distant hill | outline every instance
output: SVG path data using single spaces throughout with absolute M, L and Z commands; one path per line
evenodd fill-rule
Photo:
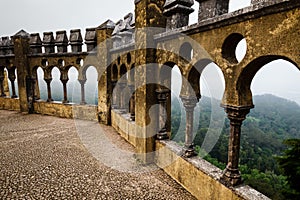
M 263 193 L 272 199 L 286 199 L 285 192 L 290 190 L 286 177 L 282 175 L 275 157 L 281 155 L 286 147 L 282 142 L 286 139 L 291 138 L 300 138 L 300 106 L 294 102 L 272 95 L 266 95 L 254 96 L 254 100 L 255 108 L 251 110 L 243 124 L 241 136 L 240 163 L 240 168 L 245 184 L 248 184 L 259 191 Z M 225 114 L 224 110 L 220 107 L 220 101 L 206 97 L 202 97 L 199 104 L 200 108 L 199 125 L 194 140 L 197 150 L 201 152 L 200 148 L 203 144 L 204 138 L 208 135 L 216 135 L 218 140 L 216 144 L 205 159 L 222 169 L 226 166 L 228 155 L 227 156 L 230 127 L 229 129 L 229 121 L 226 116 L 226 119 L 219 130 L 216 125 L 218 121 L 223 122 L 221 119 Z M 185 114 L 178 99 L 172 98 L 172 136 L 173 140 L 182 143 L 184 142 Z M 211 113 L 214 113 L 214 119 L 211 120 Z
M 293 138 L 300 138 L 300 107 L 297 103 L 269 94 L 265 95 L 254 96 L 254 100 L 255 108 L 251 110 L 243 124 L 241 140 L 241 164 L 247 163 L 251 168 L 255 168 L 264 171 L 268 170 L 280 173 L 276 162 L 272 156 L 281 154 L 285 147 L 282 143 L 284 139 Z M 202 97 L 200 101 L 200 112 L 199 127 L 194 142 L 197 145 L 201 146 L 206 135 L 210 123 L 215 123 L 215 121 L 211 121 L 212 104 L 218 115 L 226 115 L 222 108 L 219 109 L 220 101 L 206 97 Z M 227 155 L 229 131 L 229 121 L 226 116 L 225 123 L 220 137 L 216 145 L 210 153 L 211 156 L 216 158 L 220 161 L 226 163 L 227 161 Z M 179 126 L 181 117 L 183 117 L 184 111 L 181 115 L 179 102 L 175 99 L 172 100 L 172 132 L 180 134 L 176 139 L 178 141 L 184 142 L 184 130 L 177 131 Z

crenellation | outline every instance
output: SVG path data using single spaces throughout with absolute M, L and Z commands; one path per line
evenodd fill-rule
M 85 39 L 85 43 L 87 46 L 87 51 L 89 52 L 95 50 L 95 48 L 97 44 L 96 29 L 97 28 L 87 28 L 86 31 Z
M 198 20 L 199 22 L 210 18 L 214 18 L 215 17 L 223 14 L 228 13 L 229 5 L 229 0 L 195 0 L 199 2 Z
M 45 49 L 45 53 L 47 54 L 51 53 L 55 53 L 55 42 L 53 34 L 53 32 L 44 32 L 43 35 L 43 41 L 42 43 Z
M 42 41 L 40 37 L 39 33 L 32 33 L 34 34 L 30 34 L 30 41 L 29 39 L 30 51 L 31 49 L 30 53 L 34 54 L 38 54 L 42 53 Z
M 83 38 L 82 40 L 81 30 L 79 29 L 74 29 L 76 30 L 71 30 L 70 33 L 70 43 L 72 50 L 73 54 L 74 53 L 82 52 Z
M 116 49 L 134 42 L 135 34 L 134 35 L 135 27 L 135 21 L 134 17 L 132 13 L 128 13 L 124 18 L 124 20 L 122 19 L 117 22 L 114 29 L 112 34 L 113 48 Z
M 194 4 L 194 0 L 166 0 L 164 7 L 164 14 L 167 18 L 167 30 L 170 30 L 183 27 L 188 25 L 189 21 L 189 14 L 190 14 L 195 11 L 193 10 L 195 9 L 191 8 Z
M 8 36 L 3 37 L 1 38 L 0 47 L 0 53 L 1 51 L 0 55 L 9 55 L 10 53 L 9 48 L 10 50 L 9 46 L 10 48 L 10 41 Z
M 68 52 L 68 44 L 69 40 L 68 42 L 67 32 L 64 30 L 62 31 L 57 31 L 56 34 L 55 44 L 57 47 L 57 53 L 64 53 Z

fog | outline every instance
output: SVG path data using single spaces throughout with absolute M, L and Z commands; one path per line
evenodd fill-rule
M 108 19 L 110 19 L 116 22 L 130 12 L 134 13 L 134 0 L 113 0 L 109 1 L 89 0 L 85 1 L 75 0 L 1 0 L 2 11 L 0 13 L 0 19 L 1 25 L 0 36 L 10 36 L 22 29 L 30 33 L 38 32 L 39 33 L 50 31 L 67 30 L 68 33 L 70 29 L 80 28 L 84 34 L 85 28 L 94 27 L 98 26 Z M 254 95 L 268 93 L 293 100 L 300 104 L 300 72 L 293 64 L 280 60 L 267 65 L 260 70 L 252 82 L 251 89 Z M 250 0 L 231 0 L 229 8 L 230 12 L 250 5 Z M 197 23 L 197 16 L 198 4 L 196 1 L 193 7 L 196 11 L 190 16 L 190 24 Z M 237 57 L 242 57 L 246 50 L 245 46 L 242 45 L 241 49 L 237 53 Z M 209 93 L 208 89 L 203 89 L 204 95 Z M 222 91 L 224 88 L 217 88 L 216 90 Z

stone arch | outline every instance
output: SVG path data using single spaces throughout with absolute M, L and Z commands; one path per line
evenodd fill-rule
M 292 63 L 293 64 L 300 70 L 299 66 L 292 60 L 287 57 L 278 55 L 270 55 L 266 56 L 262 56 L 255 59 L 246 66 L 241 72 L 237 80 L 237 84 L 236 86 L 238 94 L 237 93 L 239 100 L 239 105 L 244 106 L 253 106 L 253 104 L 251 86 L 252 81 L 257 72 L 267 64 L 273 61 L 281 59 Z
M 166 88 L 171 89 L 171 80 L 172 70 L 175 65 L 178 66 L 179 69 L 182 76 L 184 75 L 183 70 L 179 65 L 172 61 L 169 61 L 160 66 L 158 74 L 159 76 L 159 83 L 161 87 L 165 87 Z
M 188 75 L 188 81 L 191 87 L 191 88 L 199 101 L 200 97 L 201 99 L 200 84 L 200 78 L 203 71 L 206 67 L 209 64 L 213 62 L 212 60 L 208 59 L 204 59 L 199 61 L 189 70 Z
M 192 45 L 188 42 L 184 42 L 180 47 L 179 54 L 182 58 L 188 61 L 191 61 L 193 57 L 193 49 Z

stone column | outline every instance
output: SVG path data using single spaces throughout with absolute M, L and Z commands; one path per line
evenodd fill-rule
M 5 95 L 4 86 L 5 75 L 4 74 L 4 68 L 1 68 L 0 71 L 1 69 L 0 74 L 0 88 L 1 92 L 0 96 L 3 97 L 7 96 Z
M 197 155 L 194 148 L 193 139 L 193 125 L 194 109 L 198 101 L 198 100 L 196 97 L 192 96 L 180 96 L 181 99 L 185 108 L 186 114 L 186 124 L 185 143 L 183 155 L 186 157 L 191 157 Z
M 61 81 L 63 84 L 63 99 L 62 103 L 69 103 L 67 96 L 67 85 L 68 79 L 62 79 Z
M 117 109 L 118 108 L 117 103 L 117 101 L 116 94 L 112 93 L 112 107 L 113 109 Z M 112 92 L 113 92 L 116 86 L 117 82 L 118 81 L 112 81 Z
M 47 91 L 48 97 L 47 102 L 52 102 L 53 101 L 51 91 L 51 86 L 52 78 L 47 78 L 49 79 L 44 79 L 47 84 Z
M 123 113 L 124 111 L 125 113 L 125 89 L 127 85 L 127 83 L 125 82 L 120 82 L 118 83 L 119 91 L 120 92 L 119 95 L 120 95 L 119 100 L 119 107 Z
M 225 110 L 227 114 L 230 121 L 230 135 L 229 140 L 228 159 L 228 163 L 225 169 L 221 178 L 226 184 L 231 186 L 235 186 L 241 183 L 241 176 L 238 167 L 239 161 L 240 143 L 241 129 L 242 123 L 245 119 L 250 110 L 250 107 L 241 108 L 237 107 L 225 107 Z
M 157 139 L 160 140 L 169 139 L 169 137 L 167 133 L 167 100 L 169 96 L 170 92 L 170 90 L 166 89 L 158 89 L 157 91 L 156 89 L 157 97 L 158 101 L 160 105 L 159 106 L 159 121 L 158 123 L 159 131 L 157 134 Z
M 86 103 L 85 98 L 85 84 L 87 80 L 78 80 L 81 86 L 81 100 L 80 104 L 83 105 L 87 104 Z
M 128 85 L 130 92 L 131 95 L 129 108 L 130 116 L 131 121 L 135 121 L 135 86 L 134 84 L 132 85 Z
M 35 113 L 34 112 L 34 108 L 35 94 L 36 78 L 34 77 L 28 77 L 27 83 L 31 83 L 29 84 L 28 85 L 28 92 L 27 90 L 28 98 L 28 110 L 29 114 Z

